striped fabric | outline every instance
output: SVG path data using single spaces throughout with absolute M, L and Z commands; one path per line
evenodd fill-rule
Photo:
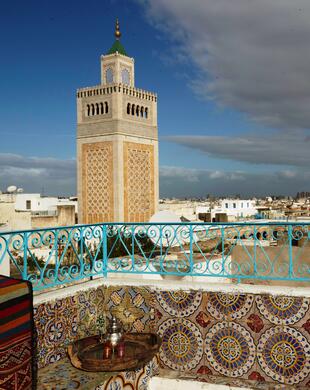
M 31 283 L 6 277 L 0 275 L 0 390 L 27 390 L 32 388 L 33 384 L 32 378 L 33 376 L 33 356 L 32 352 L 33 344 L 33 318 L 32 295 L 32 288 Z

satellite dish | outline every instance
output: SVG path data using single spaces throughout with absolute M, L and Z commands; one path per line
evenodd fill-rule
M 154 223 L 158 226 L 149 229 L 149 233 L 148 235 L 152 242 L 159 246 L 166 247 L 176 247 L 189 242 L 190 240 L 188 227 L 186 225 L 182 226 L 182 222 L 180 217 L 173 213 L 169 211 L 164 210 L 156 213 L 152 216 L 149 222 Z M 176 223 L 176 225 L 170 224 L 172 223 Z
M 17 187 L 13 185 L 12 185 L 8 187 L 7 188 L 7 192 L 10 193 L 14 193 L 17 189 Z
M 24 189 L 22 188 L 18 188 L 17 191 L 17 193 L 23 193 L 24 191 Z
M 167 223 L 175 222 L 180 223 L 182 222 L 180 217 L 179 217 L 175 214 L 169 211 L 164 210 L 156 213 L 152 216 L 149 222 L 152 223 L 164 223 L 169 222 Z

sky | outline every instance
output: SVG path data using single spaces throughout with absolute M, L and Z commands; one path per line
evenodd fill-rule
M 4 191 L 9 184 L 21 187 L 27 192 L 41 192 L 52 195 L 76 195 L 76 102 L 75 93 L 77 88 L 97 85 L 100 81 L 99 55 L 106 53 L 113 44 L 115 18 L 119 17 L 122 34 L 121 41 L 129 55 L 135 58 L 135 82 L 137 87 L 156 92 L 158 99 L 160 197 L 223 196 L 239 194 L 243 196 L 294 195 L 298 191 L 309 191 L 310 167 L 310 2 L 306 0 L 190 0 L 87 0 L 34 0 L 22 1 L 12 0 L 0 3 L 0 190 Z

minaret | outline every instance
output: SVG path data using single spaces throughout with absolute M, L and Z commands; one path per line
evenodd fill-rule
M 158 197 L 158 143 L 157 120 L 157 94 L 135 88 L 134 73 L 134 59 L 128 56 L 120 41 L 121 33 L 117 19 L 115 31 L 115 41 L 108 53 L 101 56 L 101 84 L 93 87 L 82 88 L 77 90 L 77 151 L 79 218 L 79 223 L 122 222 L 147 222 L 153 213 L 157 211 Z

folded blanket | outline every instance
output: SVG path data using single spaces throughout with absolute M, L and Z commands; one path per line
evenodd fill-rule
M 34 346 L 33 323 L 33 300 L 32 287 L 31 283 L 21 280 L 6 277 L 0 275 L 0 390 L 26 390 L 34 388 L 34 355 L 33 350 Z

